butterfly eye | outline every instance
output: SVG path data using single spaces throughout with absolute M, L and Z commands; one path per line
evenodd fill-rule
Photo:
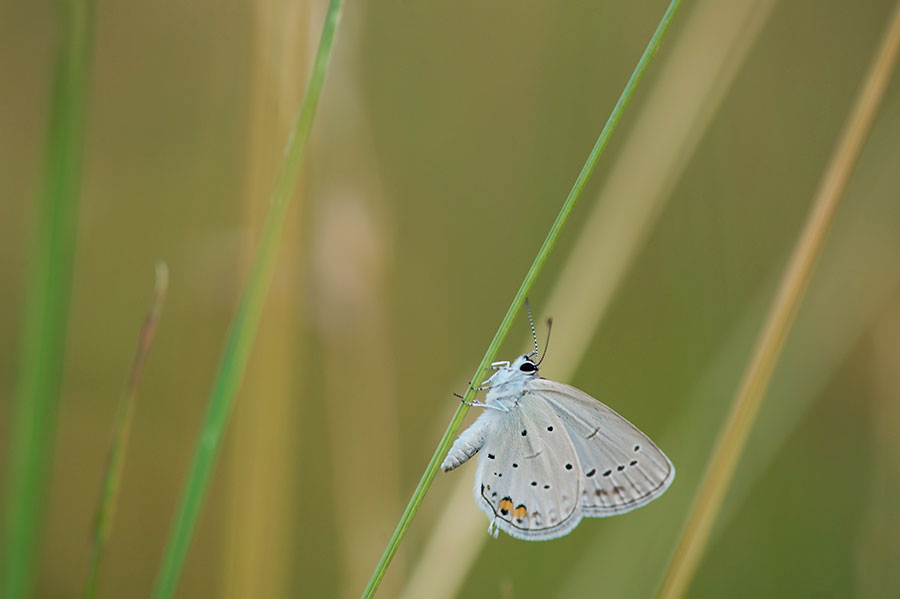
M 536 365 L 529 361 L 525 361 L 520 367 L 520 371 L 529 373 L 537 370 Z

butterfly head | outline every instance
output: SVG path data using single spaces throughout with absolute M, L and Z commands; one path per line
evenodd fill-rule
M 532 377 L 537 375 L 539 369 L 539 365 L 533 361 L 534 352 L 533 353 L 525 354 L 516 359 L 510 366 L 511 370 L 517 373 L 521 373 Z
M 518 398 L 523 388 L 533 379 L 537 377 L 538 366 L 532 359 L 532 354 L 524 354 L 511 363 L 507 362 L 495 363 L 492 367 L 497 371 L 482 384 L 489 388 L 488 401 L 492 398 L 505 397 Z

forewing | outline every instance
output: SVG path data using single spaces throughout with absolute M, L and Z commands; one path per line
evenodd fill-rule
M 585 516 L 598 517 L 620 514 L 642 506 L 660 496 L 674 480 L 675 468 L 663 452 L 643 433 L 607 406 L 574 387 L 544 379 L 536 379 L 526 387 L 526 397 L 532 394 L 544 399 L 564 425 L 581 465 L 581 503 Z
M 582 516 L 579 500 L 581 480 L 577 456 L 571 443 L 565 435 L 562 422 L 553 409 L 539 397 L 524 397 L 517 406 L 497 420 L 480 453 L 474 488 L 475 502 L 490 518 L 493 526 L 516 538 L 531 540 L 547 540 L 565 535 L 577 525 Z

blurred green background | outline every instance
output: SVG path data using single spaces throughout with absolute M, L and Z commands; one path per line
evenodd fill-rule
M 347 4 L 262 324 L 180 584 L 180 597 L 359 596 L 457 403 L 450 392 L 462 391 L 668 2 L 374 2 Z M 469 497 L 473 466 L 438 476 L 380 590 L 383 597 L 643 597 L 655 589 L 791 248 L 895 3 L 884 1 L 698 2 L 685 3 L 530 298 L 539 318 L 553 315 L 555 329 L 543 375 L 568 381 L 609 404 L 656 440 L 679 469 L 674 485 L 658 502 L 621 518 L 585 521 L 566 538 L 546 544 L 487 538 L 487 521 Z M 93 521 L 113 419 L 150 295 L 155 260 L 168 262 L 171 288 L 142 383 L 101 596 L 147 596 L 153 584 L 222 346 L 258 238 L 287 129 L 299 102 L 324 13 L 325 2 L 97 2 L 73 285 L 53 467 L 36 575 L 37 597 L 77 597 L 86 581 Z M 892 81 L 837 218 L 690 595 L 697 597 L 898 597 L 900 589 L 900 234 L 900 82 Z M 41 187 L 58 19 L 55 3 L 14 1 L 0 4 L 0 485 L 7 485 L 9 431 L 35 204 Z M 528 346 L 525 315 L 498 357 L 510 357 Z

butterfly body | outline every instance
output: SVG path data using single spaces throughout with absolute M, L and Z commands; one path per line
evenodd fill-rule
M 583 517 L 602 517 L 626 512 L 646 504 L 662 494 L 674 479 L 675 467 L 649 438 L 605 405 L 573 387 L 538 377 L 536 365 L 527 353 L 511 363 L 495 363 L 496 373 L 481 386 L 488 389 L 480 416 L 454 443 L 442 465 L 445 471 L 452 470 L 480 451 L 473 492 L 476 504 L 490 519 L 489 531 L 495 536 L 500 529 L 517 539 L 546 540 L 560 537 L 574 529 Z

